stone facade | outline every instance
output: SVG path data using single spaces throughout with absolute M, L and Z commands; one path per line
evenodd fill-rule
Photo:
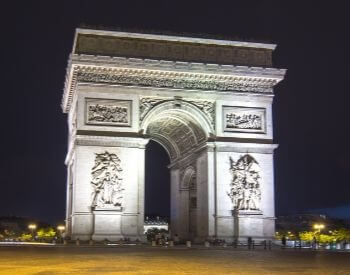
M 272 144 L 272 113 L 273 87 L 284 78 L 285 70 L 271 68 L 271 53 L 276 45 L 228 41 L 81 29 L 77 29 L 73 51 L 69 60 L 62 104 L 63 111 L 68 114 L 69 137 L 66 164 L 68 169 L 67 184 L 67 235 L 74 239 L 116 240 L 126 238 L 144 240 L 143 230 L 144 220 L 144 186 L 145 148 L 150 138 L 164 146 L 170 157 L 171 207 L 170 231 L 184 240 L 202 241 L 208 238 L 232 239 L 251 237 L 263 239 L 273 238 L 274 232 L 274 203 L 273 152 L 277 145 Z

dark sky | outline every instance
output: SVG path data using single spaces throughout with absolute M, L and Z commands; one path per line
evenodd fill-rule
M 288 69 L 286 78 L 275 90 L 274 113 L 274 126 L 275 142 L 280 144 L 275 156 L 276 194 L 276 209 L 278 215 L 318 208 L 333 208 L 350 204 L 349 118 L 350 102 L 348 83 L 349 75 L 349 17 L 347 7 L 340 4 L 347 1 L 211 1 L 207 4 L 203 1 L 187 1 L 183 5 L 178 1 L 164 1 L 157 3 L 150 1 L 84 1 L 3 1 L 1 7 L 1 109 L 2 132 L 1 136 L 0 215 L 19 215 L 35 217 L 54 222 L 64 219 L 66 174 L 64 163 L 67 136 L 66 115 L 62 113 L 60 105 L 67 61 L 72 45 L 75 28 L 83 23 L 97 26 L 190 33 L 226 36 L 277 43 L 278 47 L 274 54 L 274 66 Z M 158 170 L 156 161 L 151 163 L 150 181 L 158 191 L 160 184 L 168 184 L 169 179 L 155 176 Z M 161 155 L 159 163 L 164 167 L 166 160 L 162 151 L 157 148 L 148 151 Z M 169 202 L 164 201 L 159 207 L 164 210 Z M 154 205 L 149 205 L 147 209 L 154 212 Z

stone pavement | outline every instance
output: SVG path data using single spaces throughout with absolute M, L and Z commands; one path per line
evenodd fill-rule
M 308 274 L 350 274 L 350 254 L 346 252 L 336 252 L 301 250 L 287 250 L 275 249 L 270 251 L 266 250 L 253 250 L 210 247 L 212 248 L 188 248 L 181 246 L 174 248 L 142 246 L 77 247 L 73 246 L 32 246 L 26 247 L 18 246 L 16 247 L 0 247 L 0 274 L 214 274 L 293 274 L 297 273 Z

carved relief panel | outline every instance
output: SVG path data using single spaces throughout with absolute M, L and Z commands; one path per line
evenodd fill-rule
M 255 108 L 243 107 L 227 106 L 223 106 L 223 128 L 225 132 L 237 132 L 258 133 L 262 133 L 262 134 L 266 133 L 266 112 L 265 108 Z
M 122 126 L 131 127 L 131 100 L 123 100 L 101 99 L 95 99 L 87 98 L 85 106 L 86 106 L 86 113 L 85 120 L 86 124 L 95 125 Z
M 92 199 L 92 207 L 96 210 L 121 210 L 122 208 L 123 193 L 124 189 L 122 185 L 122 179 L 121 174 L 123 170 L 121 166 L 121 161 L 117 155 L 106 151 L 107 152 L 101 153 L 95 153 L 95 163 L 91 171 L 92 181 L 91 179 L 91 184 L 93 188 Z
M 230 164 L 230 172 L 232 176 L 230 184 L 230 188 L 227 194 L 230 198 L 232 203 L 232 210 L 257 211 L 261 211 L 261 178 L 260 173 L 261 173 L 259 165 L 255 159 L 247 154 L 242 156 L 235 162 L 231 157 L 229 158 Z

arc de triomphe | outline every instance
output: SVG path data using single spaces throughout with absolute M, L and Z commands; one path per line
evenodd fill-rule
M 145 168 L 145 147 L 151 138 L 162 145 L 170 155 L 171 195 L 171 232 L 184 240 L 189 239 L 200 241 L 209 238 L 231 239 L 252 237 L 262 239 L 273 238 L 275 219 L 274 202 L 273 153 L 277 145 L 273 144 L 272 119 L 273 87 L 284 78 L 285 70 L 272 68 L 272 53 L 276 45 L 257 43 L 96 30 L 88 29 L 77 29 L 68 65 L 62 105 L 63 111 L 68 114 L 69 135 L 66 162 L 68 171 L 66 220 L 67 234 L 73 239 L 116 240 L 123 238 L 143 240 Z

